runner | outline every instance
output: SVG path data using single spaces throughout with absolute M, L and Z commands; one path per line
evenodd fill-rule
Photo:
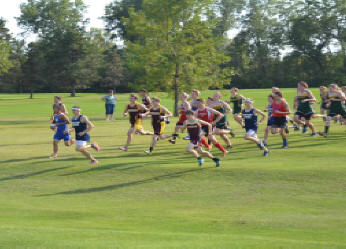
M 186 114 L 187 119 L 184 121 L 183 128 L 187 128 L 190 138 L 190 142 L 186 149 L 186 151 L 192 154 L 197 159 L 199 166 L 203 166 L 204 160 L 200 157 L 199 153 L 200 153 L 206 156 L 214 161 L 217 167 L 221 166 L 220 165 L 220 159 L 215 157 L 208 151 L 204 151 L 202 148 L 202 124 L 204 127 L 208 127 L 208 133 L 212 134 L 212 125 L 209 123 L 202 120 L 198 120 L 195 115 L 196 115 L 192 110 L 188 110 L 187 109 Z
M 153 133 L 151 132 L 144 131 L 142 127 L 142 115 L 146 115 L 150 111 L 142 104 L 137 103 L 138 98 L 136 94 L 131 94 L 130 97 L 130 102 L 126 107 L 123 114 L 125 118 L 129 113 L 129 119 L 131 126 L 129 130 L 128 131 L 128 138 L 125 146 L 118 148 L 123 151 L 128 151 L 128 148 L 131 143 L 134 134 L 137 132 L 142 135 L 153 135 Z
M 289 109 L 289 107 L 286 101 L 283 97 L 282 92 L 278 91 L 273 93 L 272 112 L 273 119 L 271 132 L 274 134 L 280 133 L 283 141 L 283 145 L 282 148 L 287 150 L 288 146 L 287 137 L 286 133 L 287 125 L 287 116 L 291 113 Z
M 94 142 L 88 145 L 88 142 L 90 142 L 90 137 L 89 133 L 94 127 L 93 123 L 91 123 L 87 117 L 88 116 L 81 115 L 81 111 L 79 106 L 74 106 L 72 109 L 74 116 L 72 119 L 72 127 L 69 131 L 65 131 L 65 133 L 68 133 L 73 131 L 75 132 L 76 146 L 76 151 L 81 152 L 84 156 L 90 160 L 90 164 L 94 165 L 99 163 L 91 154 L 91 153 L 87 151 L 90 148 L 92 148 L 98 152 L 99 152 L 100 148 L 96 142 Z
M 267 126 L 265 130 L 263 142 L 264 145 L 267 146 L 268 136 L 269 138 L 269 133 L 271 130 L 274 118 L 272 115 L 272 104 L 274 100 L 273 94 L 270 94 L 268 97 L 268 103 L 269 103 L 265 111 L 266 112 L 268 112 L 268 117 Z
M 156 97 L 152 99 L 152 107 L 149 113 L 145 116 L 151 116 L 152 120 L 152 125 L 154 132 L 151 145 L 149 149 L 150 150 L 145 150 L 145 153 L 150 154 L 153 152 L 154 147 L 158 141 L 158 140 L 162 139 L 166 139 L 170 137 L 172 137 L 172 135 L 163 135 L 164 131 L 166 122 L 168 118 L 172 116 L 172 113 L 168 111 L 165 107 L 160 104 L 160 99 Z
M 262 150 L 264 150 L 264 156 L 268 156 L 269 152 L 268 148 L 264 145 L 262 141 L 258 139 L 257 133 L 258 125 L 263 122 L 266 117 L 266 116 L 263 112 L 253 108 L 253 100 L 249 99 L 246 99 L 245 102 L 246 108 L 242 110 L 242 117 L 243 121 L 242 126 L 245 127 L 246 133 L 244 139 L 247 140 L 251 141 L 257 144 L 258 147 Z M 263 117 L 261 119 L 258 123 L 258 113 L 259 114 Z
M 231 87 L 231 92 L 230 103 L 234 104 L 233 105 L 233 116 L 235 121 L 241 125 L 242 125 L 242 119 L 241 115 L 242 109 L 242 103 L 246 98 L 243 96 L 239 94 L 239 89 L 235 87 L 233 87 L 232 89 Z
M 173 135 L 173 138 L 169 140 L 172 144 L 174 144 L 176 143 L 176 139 L 179 135 L 178 134 L 179 130 L 184 131 L 183 126 L 184 128 L 184 123 L 186 119 L 186 114 L 185 114 L 187 110 L 191 110 L 191 106 L 189 102 L 188 103 L 188 98 L 189 98 L 188 94 L 184 92 L 185 93 L 182 93 L 180 97 L 181 103 L 179 110 L 180 110 L 180 114 L 179 121 L 176 123 L 175 132 Z

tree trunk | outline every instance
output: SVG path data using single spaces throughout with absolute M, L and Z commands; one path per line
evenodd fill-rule
M 72 84 L 71 95 L 71 97 L 75 97 L 76 95 L 76 88 L 75 84 Z
M 176 63 L 176 71 L 174 77 L 174 101 L 175 99 L 174 105 L 175 103 L 174 108 L 174 115 L 176 118 L 179 114 L 178 108 L 179 96 L 179 86 L 178 88 L 179 81 L 178 83 L 179 77 L 179 65 L 180 64 Z
M 30 90 L 30 99 L 33 99 L 33 92 L 34 91 Z

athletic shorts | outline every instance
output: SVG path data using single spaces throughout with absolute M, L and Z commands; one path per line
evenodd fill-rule
M 80 140 L 76 140 L 76 147 L 82 147 L 86 146 L 88 142 L 86 141 Z
M 69 141 L 71 138 L 69 133 L 62 133 L 60 132 L 58 133 L 59 132 L 55 133 L 54 138 L 52 138 L 56 141 L 64 140 L 65 141 Z
M 187 149 L 196 149 L 203 146 L 202 145 L 201 139 L 197 140 L 190 140 L 190 142 L 187 147 Z
M 267 126 L 272 126 L 274 121 L 274 117 L 270 117 L 272 118 L 269 118 L 267 122 Z
M 154 134 L 159 136 L 163 134 L 165 127 L 165 123 L 163 120 L 162 122 L 153 124 L 153 126 Z
M 227 123 L 219 123 L 221 124 L 217 123 L 215 127 L 215 128 L 225 130 L 229 129 L 228 128 L 228 127 Z
M 133 123 L 131 123 L 131 128 L 133 128 L 137 131 L 143 130 L 142 129 L 142 119 L 140 118 L 138 119 Z
M 257 131 L 253 129 L 250 129 L 246 131 L 246 137 L 251 137 L 257 139 Z
M 340 110 L 340 111 L 336 113 L 329 111 L 328 114 L 329 117 L 334 117 L 339 115 L 343 117 L 345 120 L 346 116 L 346 112 L 342 110 Z
M 273 121 L 272 126 L 274 128 L 286 128 L 287 124 L 287 120 L 286 116 L 282 117 L 273 117 Z
M 210 136 L 209 135 L 209 127 L 207 126 L 203 126 L 201 127 L 203 135 L 206 137 Z
M 298 111 L 294 114 L 300 117 L 299 118 L 299 119 L 304 118 L 306 120 L 311 120 L 311 118 L 314 113 L 313 112 L 307 113 L 305 113 Z

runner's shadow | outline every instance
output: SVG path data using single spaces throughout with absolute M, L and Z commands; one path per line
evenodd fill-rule
M 52 194 L 36 195 L 36 197 L 52 196 L 59 195 L 66 195 L 81 194 L 97 192 L 114 190 L 122 188 L 134 186 L 153 182 L 158 181 L 169 179 L 178 178 L 190 173 L 198 172 L 204 170 L 209 169 L 211 168 L 199 168 L 195 169 L 191 169 L 167 174 L 146 179 L 140 180 L 124 183 L 109 185 L 106 186 L 93 188 L 79 189 L 69 191 L 59 192 Z
M 29 174 L 24 174 L 13 176 L 6 177 L 4 178 L 0 178 L 0 181 L 4 181 L 20 179 L 28 178 L 29 177 L 39 175 L 46 173 L 47 173 L 59 170 L 69 168 L 67 167 L 60 167 L 58 168 L 48 169 L 36 172 L 28 173 Z
M 43 159 L 47 159 L 49 157 L 45 156 L 40 156 L 42 157 L 35 157 L 27 158 L 11 159 L 4 161 L 0 162 L 3 163 L 10 163 L 21 162 L 33 160 Z

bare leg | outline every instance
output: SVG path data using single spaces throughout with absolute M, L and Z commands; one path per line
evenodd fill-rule
M 229 147 L 233 147 L 232 146 L 230 139 L 225 135 L 227 134 L 220 134 L 220 136 L 226 144 L 228 148 Z
M 153 132 L 145 131 L 142 129 L 138 131 L 140 133 L 138 134 L 145 135 L 153 135 Z
M 310 130 L 311 128 L 312 134 L 313 134 L 317 133 L 316 132 L 314 125 L 308 120 L 306 120 L 305 123 L 305 125 L 309 126 Z
M 195 158 L 199 158 L 199 155 L 197 151 L 196 150 L 187 148 L 187 152 L 191 153 L 191 155 L 192 153 Z
M 208 151 L 203 150 L 200 146 L 198 149 L 198 152 L 208 157 L 208 158 L 213 159 L 214 158 L 212 154 Z
M 267 126 L 264 133 L 264 140 L 263 140 L 265 144 L 267 143 L 269 135 L 269 131 L 271 130 L 271 126 Z
M 242 125 L 242 119 L 238 114 L 234 114 L 234 119 L 241 127 Z
M 52 157 L 57 157 L 58 149 L 58 145 L 59 141 L 54 140 L 53 143 L 53 153 Z
M 298 115 L 295 115 L 294 118 L 294 123 L 295 121 L 298 125 L 303 126 L 306 124 L 301 120 L 300 120 Z
M 91 154 L 91 153 L 87 151 L 87 148 L 90 148 L 90 145 L 86 145 L 88 146 L 81 147 L 77 147 L 76 150 L 77 151 L 81 152 L 84 156 L 92 161 L 95 161 L 95 159 Z
M 128 132 L 128 136 L 126 144 L 126 145 L 123 147 L 127 149 L 131 143 L 131 142 L 133 138 L 134 132 L 135 134 L 135 130 L 134 128 L 130 128 Z

